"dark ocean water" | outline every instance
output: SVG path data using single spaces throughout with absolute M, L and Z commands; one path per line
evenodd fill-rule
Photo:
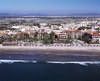
M 66 53 L 66 52 L 59 54 L 61 55 L 57 55 L 54 53 L 52 54 L 48 52 L 45 52 L 45 54 L 41 52 L 22 52 L 15 52 L 0 51 L 0 81 L 100 81 L 100 57 L 98 56 L 91 56 L 94 53 L 91 53 L 77 52 L 76 55 L 72 54 L 72 52 Z M 90 56 L 80 56 L 80 53 L 82 55 L 90 54 Z M 49 62 L 52 61 L 54 62 Z
M 100 62 L 96 63 L 84 63 L 80 62 L 76 63 L 55 63 L 39 62 L 34 63 L 32 62 L 10 62 L 6 60 L 6 62 L 2 62 L 1 60 L 0 65 L 0 81 L 100 81 Z

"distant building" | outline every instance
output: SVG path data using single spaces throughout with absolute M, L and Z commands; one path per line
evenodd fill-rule
M 100 43 L 100 33 L 96 32 L 93 32 L 92 34 L 93 42 L 95 42 Z

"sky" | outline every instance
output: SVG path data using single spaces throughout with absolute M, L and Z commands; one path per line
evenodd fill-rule
M 29 13 L 35 12 L 50 13 L 55 13 L 53 12 L 58 13 L 100 13 L 100 0 L 0 0 L 0 12 L 18 12 L 16 13 L 20 12 L 24 12 L 28 13 L 31 12 Z

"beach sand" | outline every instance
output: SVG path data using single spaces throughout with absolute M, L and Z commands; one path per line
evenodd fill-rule
M 65 54 L 70 53 L 74 55 L 79 55 L 77 54 L 84 55 L 88 55 L 86 56 L 91 55 L 100 55 L 100 47 L 81 47 L 83 46 L 79 47 L 74 46 L 70 47 L 65 47 L 57 46 L 59 47 L 49 46 L 51 47 L 43 46 L 39 47 L 41 46 L 32 46 L 34 47 L 30 46 L 0 46 L 0 52 L 27 52 L 32 51 L 42 53 L 42 52 L 47 54 L 51 53 L 52 54 L 57 54 L 55 55 L 60 54 Z
M 19 51 L 32 50 L 42 50 L 49 51 L 47 50 L 53 51 L 57 51 L 55 50 L 60 51 L 94 51 L 92 52 L 96 51 L 94 52 L 100 52 L 100 47 L 89 47 L 75 46 L 68 46 L 70 47 L 62 46 L 63 47 L 59 46 L 55 47 L 56 46 L 32 46 L 34 47 L 30 46 L 0 46 L 0 51 L 3 50 L 15 50 Z
M 60 46 L 56 47 L 52 46 L 48 47 L 44 46 L 43 47 L 37 46 L 32 47 L 30 46 L 0 46 L 0 59 L 8 59 L 12 60 L 10 59 L 17 60 L 37 60 L 42 61 L 40 60 L 45 61 L 43 60 L 50 61 L 100 61 L 100 47 L 74 47 L 76 46 L 72 47 L 62 47 Z

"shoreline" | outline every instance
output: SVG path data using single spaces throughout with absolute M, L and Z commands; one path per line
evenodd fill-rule
M 100 47 L 74 47 L 76 46 L 72 47 L 55 47 L 51 46 L 49 47 L 43 46 L 45 47 L 34 46 L 36 47 L 28 46 L 0 46 L 0 59 L 4 59 L 7 60 L 7 59 L 12 60 L 10 59 L 15 60 L 31 60 L 46 61 L 100 61 Z

